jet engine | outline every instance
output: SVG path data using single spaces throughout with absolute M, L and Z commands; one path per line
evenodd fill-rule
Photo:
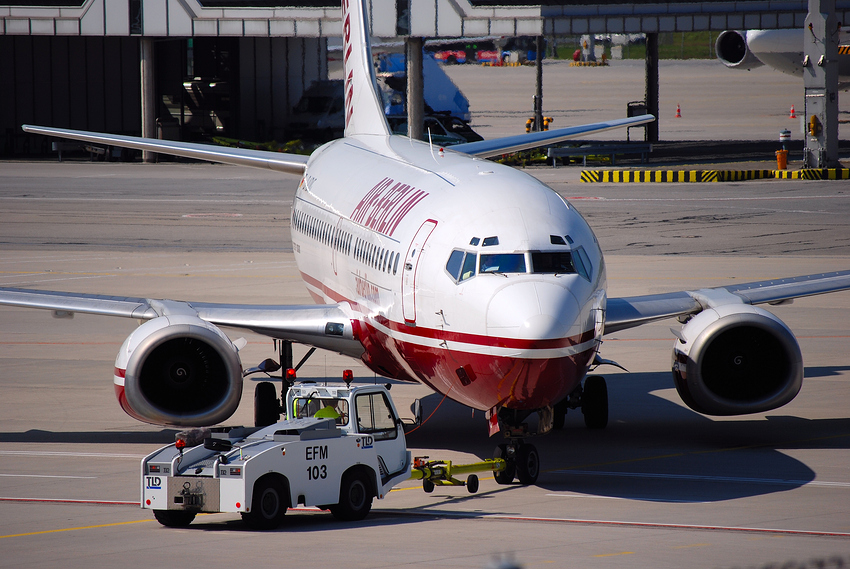
M 730 68 L 749 70 L 762 66 L 763 64 L 749 49 L 746 38 L 746 33 L 740 31 L 728 30 L 721 33 L 717 38 L 715 45 L 715 52 L 719 60 L 725 65 Z
M 229 418 L 238 407 L 242 393 L 242 368 L 237 349 L 219 328 L 195 316 L 187 315 L 174 315 L 155 318 L 143 324 L 126 339 L 120 350 L 115 363 L 115 389 L 121 406 L 129 415 L 148 423 L 172 426 L 206 426 L 216 424 Z
M 685 403 L 695 411 L 710 415 L 732 415 L 763 412 L 779 407 L 791 401 L 801 389 L 803 374 L 802 356 L 797 340 L 787 326 L 773 314 L 757 307 L 735 304 L 705 310 L 694 317 L 681 330 L 673 352 L 673 375 L 677 391 Z

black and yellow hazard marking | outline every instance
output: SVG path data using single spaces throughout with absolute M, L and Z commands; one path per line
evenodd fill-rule
M 695 183 L 741 181 L 763 179 L 797 179 L 820 180 L 837 180 L 850 179 L 850 169 L 840 168 L 836 169 L 808 169 L 796 171 L 784 170 L 583 170 L 581 174 L 581 181 L 588 183 Z
M 841 45 L 839 46 L 838 47 L 838 51 L 839 55 L 846 55 L 850 54 L 850 45 Z
M 850 179 L 850 169 L 844 168 L 833 168 L 831 169 L 807 169 L 794 171 L 786 170 L 779 170 L 775 171 L 775 177 L 782 179 L 824 180 L 841 180 Z

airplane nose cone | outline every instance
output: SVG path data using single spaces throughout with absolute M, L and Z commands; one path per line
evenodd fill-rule
M 564 338 L 570 336 L 570 330 L 575 324 L 580 311 L 577 301 L 571 292 L 565 287 L 555 283 L 545 282 L 521 282 L 506 285 L 495 293 L 489 304 L 487 312 L 487 328 L 489 335 L 527 339 L 545 339 Z

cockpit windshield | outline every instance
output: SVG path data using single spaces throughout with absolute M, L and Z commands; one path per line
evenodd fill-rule
M 573 263 L 571 251 L 559 251 L 555 252 L 531 252 L 533 273 L 556 274 L 567 274 L 577 272 Z
M 558 275 L 577 274 L 589 281 L 593 270 L 590 260 L 583 247 L 579 246 L 571 250 L 540 251 L 505 253 L 478 253 L 457 249 L 453 250 L 445 266 L 445 270 L 455 283 L 459 283 L 479 274 L 491 273 L 496 274 L 518 273 L 551 274 Z
M 521 253 L 498 253 L 494 254 L 480 254 L 480 264 L 479 273 L 526 273 L 525 255 Z

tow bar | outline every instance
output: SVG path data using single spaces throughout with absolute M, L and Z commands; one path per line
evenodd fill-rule
M 435 460 L 429 462 L 426 457 L 415 457 L 410 480 L 422 480 L 423 490 L 427 493 L 433 492 L 435 486 L 466 486 L 469 493 L 477 493 L 479 486 L 479 481 L 476 472 L 499 472 L 505 470 L 507 466 L 506 461 L 500 458 L 490 459 L 475 463 L 458 465 L 448 461 Z M 455 475 L 469 474 L 466 481 L 458 480 Z

